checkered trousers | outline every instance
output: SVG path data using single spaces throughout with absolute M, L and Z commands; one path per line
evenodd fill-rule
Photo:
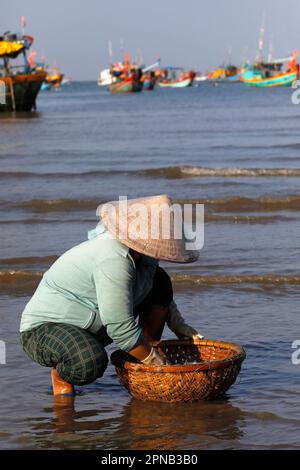
M 103 345 L 97 340 L 96 336 L 85 330 L 69 324 L 57 323 L 51 323 L 47 322 L 31 330 L 21 333 L 21 342 L 24 350 L 31 359 L 43 366 L 56 367 L 59 375 L 63 380 L 75 385 L 82 385 L 90 383 L 103 375 L 108 363 L 108 357 Z

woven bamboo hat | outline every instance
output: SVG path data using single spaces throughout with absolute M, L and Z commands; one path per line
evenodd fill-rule
M 97 211 L 100 216 L 105 227 L 115 238 L 128 247 L 140 253 L 156 259 L 182 263 L 189 263 L 197 260 L 199 256 L 199 251 L 194 249 L 192 245 L 191 240 L 187 240 L 184 227 L 181 206 L 177 205 L 172 205 L 171 199 L 166 195 L 160 195 L 156 196 L 134 199 L 123 198 L 118 201 L 111 201 L 100 206 Z M 177 212 L 180 208 L 181 215 Z

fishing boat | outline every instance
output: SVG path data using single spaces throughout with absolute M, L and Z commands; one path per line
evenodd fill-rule
M 209 74 L 208 77 L 209 82 L 226 83 L 235 83 L 240 81 L 240 77 L 238 68 L 234 65 L 230 64 L 226 66 L 222 66 L 218 68 Z
M 27 52 L 31 46 L 34 40 L 31 36 L 25 35 L 19 35 L 6 32 L 0 38 L 0 59 L 2 59 L 2 64 L 0 64 L 0 92 L 3 91 L 0 95 L 0 111 L 30 111 L 36 109 L 36 99 L 43 82 L 46 77 L 46 73 L 42 65 L 35 65 L 27 59 Z M 11 60 L 16 60 L 21 57 L 24 62 L 20 65 L 12 65 Z
M 56 65 L 54 65 L 53 69 L 49 70 L 47 70 L 47 75 L 43 84 L 41 88 L 44 92 L 46 90 L 50 90 L 53 88 L 58 89 L 62 85 L 63 77 L 64 79 L 64 74 L 60 73 Z
M 112 73 L 111 75 L 111 70 L 107 68 L 107 69 L 102 70 L 100 71 L 97 83 L 100 86 L 108 86 L 112 84 L 113 80 Z
M 272 43 L 270 43 L 268 59 L 264 61 L 264 47 L 265 25 L 265 14 L 263 14 L 262 22 L 259 35 L 258 53 L 255 62 L 243 66 L 240 72 L 240 80 L 247 85 L 257 87 L 267 87 L 290 86 L 299 78 L 299 66 L 297 62 L 298 55 L 298 51 L 295 49 L 292 56 L 287 57 L 275 60 L 272 59 Z M 282 70 L 284 63 L 287 63 L 286 70 Z
M 200 73 L 197 73 L 194 79 L 195 82 L 203 82 L 208 80 L 208 75 L 204 75 Z
M 112 94 L 129 93 L 138 92 L 142 91 L 143 87 L 143 85 L 140 79 L 134 75 L 131 75 L 131 76 L 118 79 L 110 84 L 109 86 L 109 90 Z
M 138 65 L 131 62 L 130 57 L 128 53 L 126 53 L 124 63 L 119 63 L 115 64 L 111 67 L 110 71 L 112 78 L 112 83 L 108 86 L 109 90 L 112 94 L 129 93 L 141 92 L 143 88 L 142 78 L 143 74 L 142 68 Z
M 143 90 L 147 90 L 149 91 L 154 89 L 155 88 L 156 80 L 156 76 L 154 71 L 150 71 L 150 72 L 143 73 L 142 79 L 143 89 Z
M 169 72 L 170 68 L 164 70 L 161 77 L 158 81 L 158 85 L 161 87 L 181 88 L 190 87 L 192 86 L 195 76 L 196 75 L 194 71 L 182 72 L 180 74 L 178 78 L 176 76 L 174 72 L 177 70 L 183 70 L 178 68 L 173 67 L 172 70 L 173 72 L 171 78 Z
M 293 56 L 282 59 L 270 61 L 271 62 L 259 62 L 252 64 L 246 64 L 241 71 L 241 81 L 247 85 L 259 87 L 291 86 L 299 78 L 299 66 L 297 63 L 297 51 L 294 51 Z M 285 61 L 288 63 L 286 71 L 282 71 L 282 68 Z
M 73 81 L 72 77 L 68 76 L 63 76 L 63 78 L 60 85 L 63 86 L 70 85 L 74 82 Z
M 124 72 L 122 64 L 114 64 L 111 69 L 105 69 L 101 71 L 97 82 L 99 86 L 103 86 L 107 87 L 113 93 L 124 93 L 137 92 L 147 88 L 150 85 L 146 79 L 142 76 L 141 80 L 136 80 L 134 76 Z
M 125 56 L 124 62 L 119 62 L 112 64 L 110 69 L 105 69 L 101 71 L 97 82 L 99 86 L 106 86 L 113 93 L 125 93 L 138 92 L 144 90 L 153 90 L 156 83 L 156 72 L 153 70 L 159 65 L 159 61 L 158 61 L 151 65 L 146 67 L 139 65 L 130 61 L 130 57 L 128 53 Z

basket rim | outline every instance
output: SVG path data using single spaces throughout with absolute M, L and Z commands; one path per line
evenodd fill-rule
M 224 359 L 203 362 L 196 364 L 188 364 L 186 365 L 182 364 L 151 366 L 140 363 L 135 363 L 124 359 L 125 352 L 119 349 L 115 351 L 111 354 L 111 362 L 116 367 L 121 367 L 130 371 L 138 372 L 157 373 L 174 373 L 191 372 L 204 371 L 223 368 L 230 366 L 230 365 L 242 363 L 246 357 L 246 352 L 244 348 L 236 343 L 226 342 L 218 340 L 205 339 L 199 340 L 183 340 L 174 339 L 170 340 L 164 340 L 152 343 L 153 346 L 166 345 L 188 345 L 192 344 L 201 345 L 208 347 L 217 347 L 221 349 L 229 349 L 233 351 L 232 356 Z

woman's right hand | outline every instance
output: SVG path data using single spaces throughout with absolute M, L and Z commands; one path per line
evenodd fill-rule
M 148 365 L 154 366 L 157 365 L 166 365 L 170 364 L 165 355 L 159 354 L 155 348 L 153 346 L 149 355 L 141 361 L 143 364 Z

